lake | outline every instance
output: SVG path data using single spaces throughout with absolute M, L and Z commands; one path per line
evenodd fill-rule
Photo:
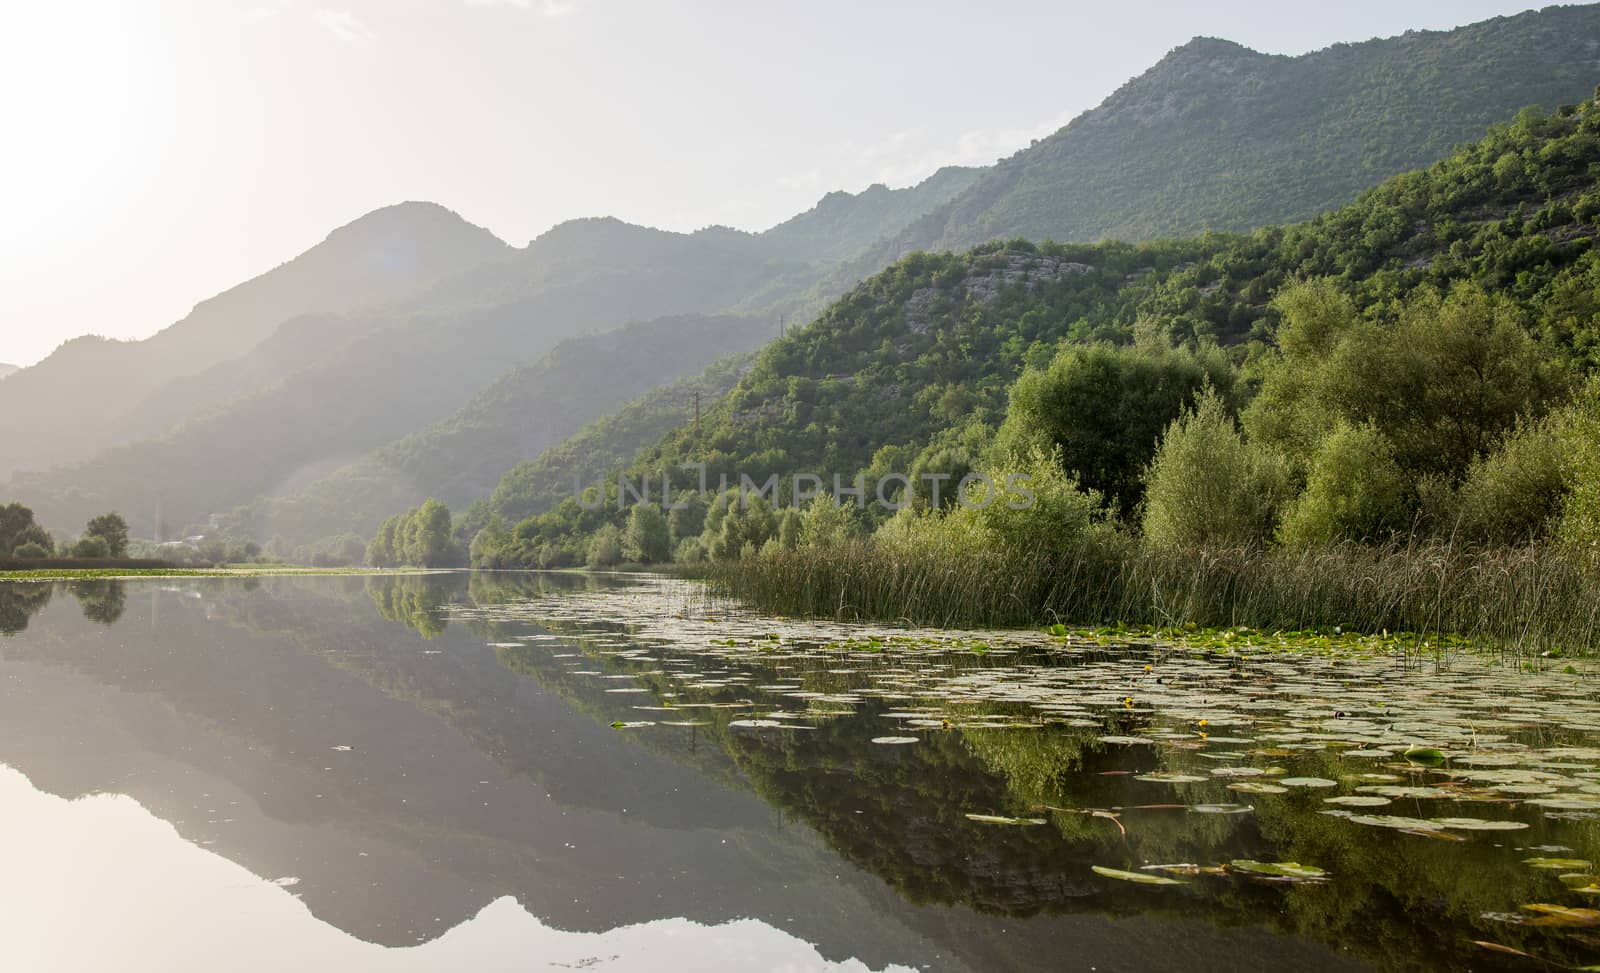
M 1108 633 L 938 632 L 763 618 L 708 598 L 696 585 L 652 576 L 468 573 L 0 584 L 0 966 L 9 970 L 1007 970 L 1467 970 L 1577 968 L 1600 959 L 1600 685 L 1586 666 L 1549 659 L 1533 667 L 1459 653 L 1444 660 L 1329 650 L 1294 654 L 1207 637 L 1183 646 Z

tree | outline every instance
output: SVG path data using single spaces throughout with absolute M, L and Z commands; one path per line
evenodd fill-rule
M 1287 476 L 1282 463 L 1271 452 L 1246 444 L 1219 397 L 1210 391 L 1202 395 L 1195 407 L 1170 425 L 1147 471 L 1143 529 L 1146 540 L 1157 547 L 1181 549 L 1257 547 L 1265 543 L 1272 530 L 1275 515 L 1285 493 Z
M 515 540 L 499 514 L 494 514 L 488 524 L 473 537 L 469 549 L 469 562 L 473 567 L 492 568 L 499 568 L 507 566 L 513 556 Z
M 1375 426 L 1340 423 L 1315 453 L 1305 491 L 1289 506 L 1278 534 L 1286 546 L 1301 548 L 1326 545 L 1342 541 L 1381 542 L 1408 528 L 1411 518 L 1412 485 L 1395 458 L 1395 447 Z
M 96 535 L 85 535 L 72 546 L 72 556 L 81 559 L 103 559 L 109 557 L 109 547 L 105 539 Z
M 126 557 L 129 539 L 129 527 L 121 515 L 113 512 L 100 515 L 90 520 L 85 528 L 84 537 L 100 537 L 105 543 L 107 557 L 118 558 Z
M 0 507 L 0 557 L 14 556 L 16 549 L 30 543 L 52 550 L 54 546 L 48 534 L 36 523 L 31 509 L 19 503 L 14 502 Z
M 643 563 L 659 563 L 671 560 L 671 537 L 667 519 L 656 506 L 641 503 L 633 505 L 630 509 L 623 541 L 623 556 L 628 560 Z
M 1087 489 L 1099 492 L 1129 513 L 1143 497 L 1142 474 L 1165 430 L 1208 384 L 1226 397 L 1235 385 L 1235 369 L 1217 349 L 1178 349 L 1154 339 L 1129 347 L 1101 343 L 1066 347 L 1045 370 L 1027 370 L 1011 388 L 1009 410 L 998 434 L 1001 449 L 1019 458 L 1035 448 L 1057 453 L 1061 465 Z
M 622 540 L 621 531 L 614 525 L 607 523 L 598 529 L 591 538 L 586 560 L 587 566 L 592 569 L 611 567 L 620 563 L 622 559 Z

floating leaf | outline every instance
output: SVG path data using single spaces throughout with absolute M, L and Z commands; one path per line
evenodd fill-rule
M 1043 825 L 1047 823 L 1045 819 L 1013 817 L 985 814 L 967 813 L 965 817 L 974 822 L 990 824 L 1025 826 Z
M 1505 819 L 1484 819 L 1465 817 L 1445 817 L 1431 819 L 1432 824 L 1438 828 L 1458 830 L 1485 831 L 1510 831 L 1527 829 L 1529 825 L 1524 822 Z
M 1373 795 L 1356 794 L 1354 795 L 1344 795 L 1326 798 L 1325 803 L 1347 806 L 1360 807 L 1377 807 L 1392 804 L 1391 798 Z
M 1325 788 L 1338 786 L 1336 781 L 1317 777 L 1287 777 L 1281 779 L 1277 782 L 1287 787 Z
M 1100 742 L 1121 745 L 1143 745 L 1155 744 L 1154 740 L 1145 737 L 1109 735 L 1099 737 Z
M 1521 906 L 1524 910 L 1540 914 L 1540 918 L 1532 920 L 1529 924 L 1538 926 L 1575 927 L 1587 927 L 1600 925 L 1600 910 L 1585 908 L 1576 908 L 1546 903 L 1532 903 Z
M 1541 869 L 1570 871 L 1587 870 L 1592 869 L 1593 865 L 1589 860 L 1570 858 L 1540 857 L 1523 859 L 1525 864 Z
M 1438 748 L 1421 746 L 1411 746 L 1403 752 L 1404 759 L 1414 763 L 1433 766 L 1445 763 L 1445 754 Z
M 1149 871 L 1158 871 L 1176 874 L 1195 875 L 1199 874 L 1214 875 L 1226 875 L 1226 869 L 1221 866 L 1203 866 L 1195 864 L 1157 864 L 1142 866 L 1142 870 Z
M 1241 781 L 1228 784 L 1227 789 L 1242 793 L 1259 794 L 1281 794 L 1288 793 L 1288 788 L 1276 784 L 1254 781 Z
M 1323 869 L 1294 862 L 1262 862 L 1251 860 L 1234 860 L 1229 864 L 1232 869 L 1258 875 L 1303 880 L 1326 880 L 1327 874 Z
M 873 738 L 871 742 L 875 744 L 892 745 L 897 745 L 914 744 L 920 742 L 920 739 L 916 737 L 898 736 L 886 736 Z
M 1104 877 L 1140 884 L 1165 886 L 1182 885 L 1187 883 L 1169 877 L 1139 872 L 1127 871 L 1096 865 L 1091 867 L 1093 872 Z

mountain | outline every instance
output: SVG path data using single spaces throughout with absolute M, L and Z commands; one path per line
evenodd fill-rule
M 813 208 L 763 232 L 760 236 L 779 253 L 791 259 L 814 261 L 842 261 L 853 257 L 880 240 L 885 232 L 903 228 L 957 196 L 980 178 L 983 169 L 953 166 L 942 168 L 915 186 L 892 190 L 880 183 L 855 194 L 839 191 L 827 194 Z
M 684 423 L 623 466 L 631 481 L 671 473 L 678 488 L 694 488 L 699 474 L 680 474 L 681 463 L 704 462 L 710 482 L 815 474 L 825 481 L 914 470 L 943 451 L 986 446 L 1007 410 L 1009 393 L 1023 367 L 1047 365 L 1063 346 L 1099 340 L 1128 343 L 1138 336 L 1219 343 L 1242 359 L 1251 343 L 1271 344 L 1280 314 L 1268 301 L 1286 283 L 1302 278 L 1332 278 L 1359 311 L 1381 325 L 1401 303 L 1469 284 L 1504 298 L 1515 321 L 1576 371 L 1600 369 L 1600 250 L 1600 107 L 1588 102 L 1545 116 L 1525 114 L 1436 165 L 1392 178 L 1351 204 L 1297 225 L 1148 243 L 1057 244 L 989 243 L 962 254 L 914 253 L 850 291 L 811 324 L 764 348 L 749 371 L 696 425 Z M 582 529 L 572 512 L 556 509 L 517 537 L 535 539 Z
M 962 250 L 993 239 L 1092 241 L 1106 238 L 1135 241 L 1301 220 L 1342 204 L 1389 176 L 1430 164 L 1529 104 L 1553 109 L 1591 96 L 1600 64 L 1600 5 L 1546 8 L 1443 32 L 1411 31 L 1402 36 L 1334 46 L 1296 57 L 1257 53 L 1230 41 L 1196 37 L 1064 128 L 988 169 L 963 192 L 877 247 L 858 265 L 875 268 L 912 249 Z
M 462 270 L 506 256 L 511 249 L 487 231 L 432 203 L 405 203 L 378 210 L 333 231 L 324 241 L 288 262 L 197 305 L 188 316 L 146 340 L 125 342 L 89 335 L 66 342 L 44 360 L 11 376 L 0 390 L 0 477 L 20 469 L 38 470 L 80 459 L 129 437 L 121 422 L 144 398 L 173 379 L 198 373 L 249 351 L 286 320 L 305 314 L 348 311 L 360 307 L 403 300 Z
M 467 512 L 464 529 L 469 535 L 495 515 L 512 524 L 551 509 L 575 494 L 575 484 L 590 485 L 632 459 L 690 420 L 696 400 L 707 413 L 749 371 L 755 356 L 748 354 L 732 354 L 719 360 L 699 375 L 658 388 L 584 427 L 579 433 L 508 470 L 497 482 L 490 497 Z
M 266 496 L 286 496 L 361 456 L 449 416 L 513 366 L 540 358 L 566 337 L 662 317 L 724 313 L 803 319 L 913 247 L 949 248 L 995 237 L 1097 238 L 1109 232 L 1138 239 L 1194 229 L 1244 227 L 1311 214 L 1406 166 L 1429 161 L 1530 101 L 1575 101 L 1588 89 L 1600 7 L 1552 8 L 1445 33 L 1417 33 L 1291 57 L 1261 55 L 1220 40 L 1191 41 L 1052 137 L 987 170 L 944 169 L 915 188 L 829 195 L 811 210 L 758 235 L 714 226 L 688 235 L 634 227 L 614 219 L 576 219 L 515 250 L 439 207 L 409 203 L 356 221 L 295 261 L 197 308 L 192 317 L 144 343 L 81 338 L 0 386 L 0 472 L 56 467 L 16 477 L 0 491 L 31 502 L 51 526 L 69 527 L 106 507 L 122 508 L 142 533 L 162 519 L 171 527 Z M 1236 306 L 1205 326 L 1234 336 L 1259 313 Z M 1081 312 L 1104 328 L 1134 299 L 1116 290 L 1116 314 L 1088 306 Z M 957 387 L 970 376 L 952 365 L 943 384 Z M 1042 342 L 1073 326 L 1069 319 L 1038 333 Z M 900 424 L 924 406 L 918 403 L 889 417 Z M 997 371 L 985 395 L 1005 386 Z
M 240 513 L 249 534 L 296 546 L 347 531 L 370 535 L 385 516 L 435 497 L 458 509 L 493 490 L 504 470 L 561 442 L 597 418 L 644 392 L 698 371 L 715 359 L 753 349 L 771 338 L 770 321 L 744 317 L 691 315 L 659 319 L 597 334 L 566 339 L 538 361 L 513 368 L 452 415 L 370 453 L 325 477 L 286 495 L 262 499 Z M 679 395 L 674 420 L 690 407 L 692 391 L 673 384 Z
M 18 366 L 5 363 L 0 363 L 0 380 L 19 370 Z
M 217 366 L 201 380 L 220 389 L 235 388 L 240 396 L 176 426 L 162 436 L 103 451 L 90 460 L 40 473 L 18 474 L 0 492 L 27 502 L 50 528 L 71 529 L 102 509 L 120 509 L 138 534 L 165 533 L 264 496 L 291 493 L 372 451 L 449 415 L 516 364 L 544 356 L 563 338 L 665 316 L 699 314 L 730 308 L 786 279 L 799 291 L 815 285 L 817 270 L 771 260 L 755 235 L 709 231 L 679 235 L 608 220 L 585 220 L 558 227 L 513 254 L 436 285 L 409 305 L 296 319 L 264 345 L 285 360 L 266 368 L 259 356 Z M 239 374 L 256 375 L 257 388 Z

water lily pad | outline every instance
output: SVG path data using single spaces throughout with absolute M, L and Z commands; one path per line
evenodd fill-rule
M 1187 884 L 1179 880 L 1162 875 L 1156 875 L 1143 872 L 1134 872 L 1095 865 L 1090 867 L 1093 872 L 1103 877 L 1145 885 L 1170 886 Z
M 1367 826 L 1403 830 L 1435 830 L 1430 820 L 1394 815 L 1353 815 L 1347 819 L 1354 823 Z
M 1154 740 L 1145 737 L 1131 736 L 1108 735 L 1099 738 L 1100 742 L 1121 745 L 1147 745 L 1154 744 Z
M 890 745 L 902 745 L 919 743 L 921 738 L 904 736 L 886 736 L 873 738 L 871 742 L 875 744 Z
M 1465 817 L 1443 817 L 1430 820 L 1435 827 L 1454 830 L 1489 831 L 1510 831 L 1527 829 L 1529 825 L 1524 822 L 1506 819 L 1484 819 Z
M 1571 858 L 1535 857 L 1522 860 L 1526 864 L 1535 868 L 1573 872 L 1593 869 L 1593 863 L 1588 860 Z
M 1361 807 L 1374 807 L 1385 806 L 1393 802 L 1390 798 L 1376 795 L 1355 794 L 1353 795 L 1342 795 L 1324 799 L 1326 803 L 1346 806 Z
M 1546 903 L 1529 903 L 1522 906 L 1524 910 L 1538 914 L 1539 918 L 1532 920 L 1529 925 L 1575 928 L 1600 925 L 1600 910 L 1585 908 L 1576 908 Z
M 1271 783 L 1252 781 L 1239 781 L 1227 785 L 1228 789 L 1241 793 L 1258 794 L 1283 794 L 1288 792 L 1288 788 Z
M 1438 748 L 1422 746 L 1412 746 L 1403 752 L 1404 758 L 1413 763 L 1434 766 L 1444 763 L 1445 759 L 1444 753 Z
M 1294 862 L 1262 862 L 1251 860 L 1234 860 L 1229 864 L 1232 869 L 1258 875 L 1303 880 L 1324 880 L 1328 875 L 1323 869 Z
M 1316 777 L 1284 777 L 1277 782 L 1287 787 L 1324 788 L 1337 787 L 1337 781 Z
M 968 813 L 964 816 L 969 820 L 979 823 L 1003 825 L 1024 826 L 1030 826 L 1043 825 L 1047 823 L 1045 819 L 1037 818 L 1026 818 L 972 813 Z

